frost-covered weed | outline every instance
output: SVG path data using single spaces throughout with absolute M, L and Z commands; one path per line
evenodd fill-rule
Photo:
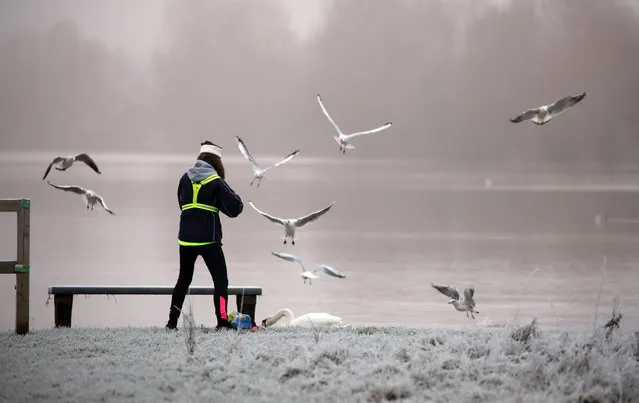
M 255 332 L 220 332 L 198 331 L 198 347 L 191 356 L 184 348 L 185 327 L 174 333 L 155 328 L 88 329 L 84 328 L 35 330 L 24 337 L 8 332 L 0 334 L 0 348 L 2 353 L 0 401 L 133 401 L 137 402 L 176 401 L 188 402 L 211 401 L 318 401 L 381 402 L 385 401 L 562 402 L 639 401 L 639 334 L 619 334 L 607 339 L 603 327 L 596 333 L 538 331 L 535 322 L 518 328 L 450 330 L 446 329 L 362 328 L 322 329 L 319 339 L 313 329 L 276 328 Z M 525 326 L 529 326 L 528 338 L 512 336 L 524 333 Z
M 191 356 L 194 353 L 196 345 L 196 339 L 195 335 L 196 329 L 196 325 L 193 312 L 192 304 L 189 298 L 188 303 L 188 308 L 186 312 L 182 312 L 182 319 L 184 331 L 186 347 L 187 347 L 187 351 Z

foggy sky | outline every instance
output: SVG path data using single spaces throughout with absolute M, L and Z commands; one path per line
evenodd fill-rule
M 383 0 L 336 2 L 304 2 L 216 1 L 181 1 L 90 2 L 65 0 L 47 1 L 2 1 L 0 17 L 0 150 L 43 149 L 67 152 L 85 151 L 190 152 L 205 138 L 237 151 L 233 137 L 241 134 L 254 154 L 283 154 L 296 147 L 309 156 L 338 156 L 333 129 L 322 113 L 314 97 L 319 92 L 334 119 L 347 132 L 373 128 L 391 119 L 393 127 L 379 135 L 357 139 L 351 158 L 415 158 L 464 169 L 487 165 L 498 169 L 516 169 L 527 164 L 560 166 L 569 169 L 616 169 L 636 167 L 639 155 L 639 114 L 635 113 L 639 95 L 639 20 L 635 1 L 564 0 L 506 1 Z M 514 125 L 507 120 L 524 110 L 583 90 L 589 94 L 581 104 L 541 128 L 529 123 Z

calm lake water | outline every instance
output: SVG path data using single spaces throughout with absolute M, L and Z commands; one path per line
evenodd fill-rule
M 639 326 L 638 291 L 639 224 L 628 222 L 597 226 L 592 222 L 597 213 L 620 218 L 639 217 L 639 188 L 631 177 L 531 175 L 484 173 L 433 173 L 426 164 L 397 161 L 361 161 L 350 155 L 321 160 L 301 156 L 289 164 L 273 169 L 258 189 L 249 186 L 251 171 L 247 161 L 234 157 L 226 159 L 228 181 L 245 201 L 245 211 L 236 219 L 223 218 L 224 244 L 231 285 L 260 285 L 265 290 L 257 305 L 257 321 L 285 306 L 296 314 L 323 311 L 341 316 L 346 323 L 424 327 L 445 326 L 455 327 L 511 321 L 515 315 L 526 322 L 536 316 L 544 327 L 591 328 L 601 281 L 603 256 L 608 256 L 598 318 L 609 318 L 613 298 L 618 295 L 625 330 Z M 53 170 L 48 179 L 57 184 L 78 184 L 99 192 L 116 215 L 112 216 L 98 207 L 92 212 L 85 210 L 81 197 L 51 188 L 41 179 L 51 155 L 4 155 L 0 157 L 0 198 L 31 198 L 31 306 L 32 328 L 53 327 L 53 300 L 47 305 L 47 286 L 57 284 L 132 285 L 174 285 L 178 268 L 177 229 L 179 218 L 176 196 L 177 179 L 193 162 L 192 155 L 167 157 L 158 156 L 94 154 L 104 174 L 98 175 L 80 164 L 63 173 Z M 170 296 L 76 296 L 73 317 L 73 326 L 163 326 L 167 319 Z M 282 244 L 283 230 L 260 216 L 247 204 L 250 199 L 262 210 L 278 216 L 300 216 L 337 201 L 323 218 L 297 232 L 296 245 Z M 474 284 L 478 314 L 475 322 L 446 304 L 447 298 L 430 287 L 431 281 L 463 287 Z M 298 265 L 271 256 L 271 251 L 293 253 L 304 260 L 308 268 L 323 262 L 348 274 L 346 280 L 323 276 L 304 286 Z M 15 321 L 14 277 L 5 274 L 0 282 L 0 328 L 13 329 Z M 0 213 L 0 260 L 14 260 L 16 253 L 15 214 Z M 206 326 L 215 324 L 212 297 L 193 296 L 195 321 Z M 198 260 L 193 285 L 211 285 L 211 279 L 202 261 Z M 275 159 L 262 156 L 259 162 L 269 163 Z M 526 279 L 535 268 L 540 268 L 526 284 Z M 493 186 L 484 187 L 487 175 Z

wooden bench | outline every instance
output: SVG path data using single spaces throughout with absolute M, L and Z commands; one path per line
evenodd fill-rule
M 171 295 L 173 291 L 174 286 L 97 286 L 75 285 L 59 285 L 48 287 L 48 294 L 54 296 L 54 321 L 56 327 L 71 327 L 73 299 L 73 295 Z M 251 286 L 228 286 L 228 295 L 236 295 L 237 312 L 248 314 L 255 322 L 255 310 L 258 296 L 262 295 L 262 288 Z M 190 286 L 188 295 L 214 295 L 215 288 L 211 286 Z

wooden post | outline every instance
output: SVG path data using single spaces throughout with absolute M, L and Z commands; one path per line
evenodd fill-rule
M 0 267 L 4 268 L 0 273 L 16 273 L 16 326 L 15 330 L 17 334 L 23 335 L 29 332 L 29 326 L 30 272 L 30 199 L 5 199 L 0 201 L 0 212 L 15 212 L 18 214 L 17 227 L 17 257 L 15 262 L 0 262 Z M 5 270 L 10 263 L 14 263 L 13 271 Z
M 16 333 L 24 335 L 29 332 L 30 294 L 30 211 L 30 200 L 21 200 L 21 207 L 18 213 L 17 265 L 16 266 Z
M 243 295 L 239 294 L 236 296 L 237 312 L 250 315 L 253 322 L 256 322 L 255 314 L 257 299 L 257 295 Z

